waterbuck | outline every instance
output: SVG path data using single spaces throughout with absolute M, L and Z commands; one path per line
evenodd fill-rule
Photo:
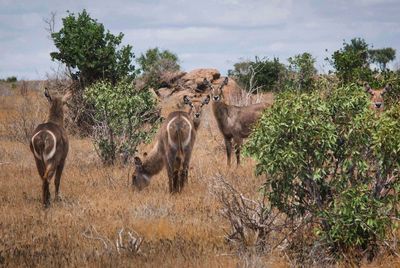
M 392 85 L 390 83 L 385 86 L 384 88 L 376 89 L 372 89 L 368 83 L 365 83 L 364 85 L 365 91 L 369 93 L 371 96 L 371 108 L 378 111 L 383 111 L 384 107 L 384 100 L 383 98 L 386 93 L 392 89 Z
M 212 103 L 212 109 L 218 125 L 218 127 L 224 138 L 224 139 L 226 149 L 227 161 L 229 167 L 231 164 L 232 139 L 234 144 L 237 161 L 237 165 L 240 166 L 240 152 L 243 141 L 246 138 L 250 135 L 253 126 L 261 116 L 263 110 L 271 104 L 263 103 L 259 103 L 241 107 L 227 104 L 224 100 L 223 87 L 228 84 L 228 77 L 226 77 L 223 82 L 223 83 L 217 86 L 212 85 L 206 78 L 204 81 L 210 88 L 213 102 Z
M 192 152 L 195 141 L 197 129 L 199 125 L 199 121 L 195 123 L 190 113 L 182 111 L 174 111 L 168 115 L 167 119 L 163 123 L 157 134 L 156 141 L 154 146 L 150 153 L 146 156 L 144 162 L 138 157 L 134 157 L 135 171 L 132 177 L 132 184 L 140 190 L 149 185 L 152 176 L 156 175 L 162 170 L 165 165 L 169 180 L 169 189 L 170 193 L 174 193 L 181 192 L 188 179 L 188 170 Z M 184 103 L 190 106 L 192 110 L 195 106 L 187 96 L 184 96 Z M 205 101 L 204 104 L 199 106 L 200 109 L 193 113 L 196 118 L 196 113 L 201 114 L 201 107 L 209 102 Z
M 184 104 L 188 105 L 191 109 L 187 112 L 191 117 L 193 121 L 195 129 L 197 130 L 200 124 L 201 120 L 201 115 L 203 106 L 208 104 L 210 100 L 210 95 L 208 95 L 204 98 L 202 99 L 198 98 L 200 97 L 191 99 L 189 96 L 185 95 L 183 98 Z
M 42 180 L 42 187 L 43 203 L 46 208 L 50 205 L 50 197 L 49 184 L 55 173 L 55 192 L 56 200 L 60 200 L 59 190 L 61 177 L 68 151 L 69 144 L 67 134 L 64 128 L 64 107 L 63 107 L 71 96 L 71 91 L 69 91 L 62 97 L 52 97 L 46 87 L 45 91 L 45 95 L 50 105 L 49 113 L 47 122 L 39 125 L 37 127 L 34 131 L 30 143 L 30 148 L 33 154 L 39 174 Z

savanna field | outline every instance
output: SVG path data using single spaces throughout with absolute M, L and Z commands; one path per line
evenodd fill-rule
M 400 1 L 284 1 L 112 1 L 85 1 L 0 1 L 0 267 L 305 267 L 400 267 L 400 97 L 399 24 Z
M 201 127 L 198 131 L 189 172 L 189 183 L 180 194 L 171 195 L 168 190 L 168 180 L 165 170 L 153 178 L 149 187 L 141 191 L 134 190 L 131 184 L 131 176 L 134 168 L 132 163 L 125 165 L 103 166 L 90 139 L 70 135 L 70 151 L 61 181 L 61 202 L 55 202 L 53 179 L 50 187 L 51 205 L 49 209 L 42 208 L 41 181 L 23 132 L 23 127 L 44 121 L 46 117 L 48 105 L 40 90 L 28 90 L 27 96 L 16 89 L 3 89 L 0 104 L 1 131 L 0 136 L 0 197 L 0 265 L 7 267 L 59 267 L 71 266 L 108 267 L 112 266 L 129 267 L 277 267 L 299 266 L 284 251 L 284 243 L 278 243 L 285 236 L 278 232 L 269 238 L 272 245 L 280 245 L 258 253 L 249 234 L 245 243 L 246 250 L 228 239 L 231 229 L 230 223 L 221 213 L 223 207 L 218 197 L 220 185 L 218 178 L 222 178 L 245 197 L 254 200 L 260 200 L 259 189 L 265 179 L 254 175 L 255 162 L 249 158 L 243 157 L 241 167 L 227 168 L 223 140 L 209 105 L 203 110 Z M 395 267 L 400 265 L 397 256 L 385 254 L 376 258 L 372 263 L 364 262 L 363 267 Z M 160 101 L 161 115 L 165 116 L 171 111 L 177 109 L 175 103 L 178 99 L 170 97 Z M 258 97 L 265 102 L 273 103 L 273 94 L 263 94 Z M 139 149 L 141 153 L 151 151 L 152 144 L 142 144 Z
M 0 97 L 1 138 L 0 155 L 0 194 L 1 198 L 0 211 L 0 264 L 9 267 L 107 266 L 152 267 L 158 266 L 177 267 L 257 267 L 264 266 L 285 267 L 289 264 L 278 250 L 264 256 L 237 255 L 235 249 L 227 242 L 225 237 L 230 228 L 228 223 L 220 214 L 221 205 L 214 196 L 215 175 L 220 174 L 247 197 L 256 198 L 263 179 L 253 176 L 254 163 L 249 159 L 244 158 L 242 167 L 227 169 L 223 144 L 210 108 L 205 109 L 195 145 L 190 168 L 189 183 L 180 194 L 171 195 L 168 190 L 168 180 L 165 171 L 154 177 L 149 187 L 140 192 L 133 190 L 130 177 L 133 171 L 133 165 L 118 165 L 110 167 L 104 167 L 98 158 L 90 139 L 70 136 L 70 150 L 61 182 L 62 202 L 54 202 L 54 179 L 51 184 L 51 208 L 44 209 L 41 200 L 41 182 L 28 144 L 18 140 L 16 136 L 10 135 L 10 124 L 14 120 L 20 120 L 22 115 L 31 122 L 40 122 L 45 119 L 48 105 L 41 92 L 30 90 L 27 96 L 22 96 L 16 89 Z M 130 240 L 129 231 L 138 241 L 142 240 L 137 251 L 127 249 Z M 116 248 L 117 241 L 121 241 L 126 248 Z M 151 144 L 140 147 L 142 151 L 151 148 Z

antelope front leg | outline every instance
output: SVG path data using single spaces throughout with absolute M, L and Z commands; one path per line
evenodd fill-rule
M 225 143 L 227 158 L 227 164 L 230 168 L 231 164 L 231 160 L 232 144 L 232 139 L 228 138 L 225 138 Z

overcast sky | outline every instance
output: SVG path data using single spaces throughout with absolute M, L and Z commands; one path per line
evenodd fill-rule
M 44 18 L 49 17 L 51 12 L 56 12 L 56 30 L 61 28 L 61 18 L 66 16 L 66 10 L 77 13 L 85 9 L 115 35 L 120 32 L 125 33 L 124 44 L 131 44 L 137 57 L 148 48 L 157 47 L 174 51 L 179 57 L 184 70 L 206 67 L 218 68 L 223 74 L 241 59 L 252 59 L 256 56 L 269 58 L 278 57 L 284 63 L 289 56 L 309 51 L 317 60 L 317 67 L 321 72 L 329 70 L 323 59 L 342 46 L 343 40 L 349 41 L 352 37 L 361 37 L 376 48 L 391 47 L 397 49 L 397 57 L 400 58 L 400 0 L 335 0 L 330 1 L 314 0 L 263 0 L 205 0 L 199 1 L 177 0 L 137 0 L 57 1 L 30 1 L 0 0 L 0 79 L 13 75 L 21 79 L 42 79 L 57 65 L 51 61 L 49 53 L 55 49 L 45 30 Z M 397 58 L 393 65 L 397 66 L 400 61 Z

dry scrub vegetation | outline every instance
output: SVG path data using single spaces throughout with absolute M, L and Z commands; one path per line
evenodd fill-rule
M 28 146 L 20 134 L 13 132 L 25 118 L 29 122 L 42 121 L 47 107 L 43 96 L 30 90 L 27 98 L 17 93 L 0 97 L 0 266 L 44 266 L 48 267 L 71 266 L 174 267 L 285 267 L 293 265 L 278 247 L 259 256 L 256 249 L 243 251 L 233 243 L 227 242 L 227 236 L 232 233 L 231 226 L 222 210 L 221 198 L 216 197 L 215 185 L 221 185 L 221 177 L 245 197 L 256 200 L 260 198 L 258 190 L 264 179 L 253 176 L 254 162 L 250 159 L 243 159 L 242 167 L 227 170 L 223 143 L 209 105 L 204 112 L 192 157 L 188 185 L 181 194 L 172 195 L 168 193 L 167 178 L 165 171 L 153 178 L 149 187 L 139 193 L 131 188 L 129 175 L 134 171 L 132 165 L 124 166 L 104 167 L 98 158 L 90 140 L 70 137 L 70 151 L 61 181 L 62 202 L 53 202 L 50 209 L 43 209 L 41 201 L 41 182 Z M 380 257 L 374 264 L 384 266 L 398 264 L 396 259 L 385 260 L 385 265 Z M 251 248 L 254 241 L 248 240 L 246 247 Z M 54 199 L 54 186 L 51 186 L 51 194 Z M 147 150 L 151 145 L 144 145 L 142 149 Z M 170 111 L 162 110 L 163 114 Z
M 132 166 L 103 167 L 95 152 L 90 140 L 70 137 L 70 152 L 61 182 L 62 202 L 53 202 L 50 209 L 44 211 L 41 201 L 41 181 L 38 174 L 28 145 L 24 140 L 24 135 L 13 132 L 23 120 L 33 122 L 42 121 L 47 113 L 47 104 L 41 94 L 30 91 L 28 97 L 22 96 L 17 92 L 0 98 L 0 265 L 13 266 L 153 266 L 191 266 L 224 267 L 241 266 L 254 267 L 274 265 L 286 266 L 284 259 L 277 254 L 260 257 L 243 255 L 239 256 L 230 244 L 226 243 L 225 234 L 230 228 L 229 224 L 220 214 L 221 205 L 214 195 L 210 188 L 217 173 L 222 174 L 238 189 L 248 196 L 256 198 L 258 194 L 256 190 L 262 182 L 262 178 L 256 178 L 253 174 L 254 163 L 248 159 L 244 161 L 242 168 L 227 170 L 225 166 L 225 157 L 224 148 L 209 107 L 205 113 L 199 132 L 192 159 L 188 185 L 181 194 L 169 195 L 166 174 L 163 172 L 152 180 L 150 187 L 141 192 L 131 189 L 129 176 L 132 172 Z M 54 199 L 54 186 L 51 186 L 51 194 Z

